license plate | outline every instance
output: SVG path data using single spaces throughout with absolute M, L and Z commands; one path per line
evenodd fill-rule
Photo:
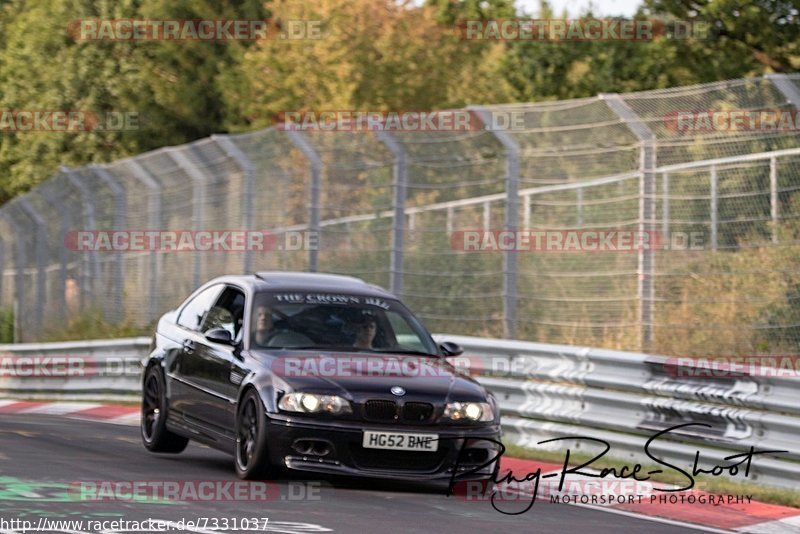
M 399 432 L 364 431 L 362 444 L 363 448 L 379 449 L 434 452 L 438 450 L 438 434 L 423 434 Z

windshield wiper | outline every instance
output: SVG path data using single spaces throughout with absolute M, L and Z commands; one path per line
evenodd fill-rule
M 266 347 L 270 349 L 285 350 L 322 350 L 342 352 L 358 352 L 371 351 L 371 349 L 362 349 L 355 347 L 349 346 L 327 345 L 309 345 L 307 346 L 296 346 L 274 347 Z
M 436 354 L 432 354 L 420 351 L 412 350 L 401 349 L 397 350 L 382 350 L 372 349 L 371 348 L 372 352 L 384 354 L 393 354 L 412 355 L 416 355 L 430 357 L 440 357 Z
M 273 347 L 266 347 L 267 349 L 276 350 L 318 350 L 325 351 L 348 352 L 361 352 L 385 354 L 412 355 L 423 356 L 437 359 L 440 355 L 413 350 L 400 349 L 398 350 L 388 350 L 361 348 L 349 346 L 327 345 L 309 345 L 307 346 L 289 346 L 283 347 L 279 346 Z

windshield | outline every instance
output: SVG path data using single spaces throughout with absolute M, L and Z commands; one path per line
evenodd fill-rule
M 291 293 L 265 293 L 257 294 L 253 304 L 251 327 L 251 343 L 254 348 L 314 349 L 327 350 L 436 354 L 436 347 L 427 332 L 402 304 L 395 300 L 344 294 L 313 292 L 295 292 Z

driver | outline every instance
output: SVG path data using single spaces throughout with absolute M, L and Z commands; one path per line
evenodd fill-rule
M 368 349 L 372 349 L 374 340 L 377 332 L 377 324 L 374 316 L 365 316 L 362 322 L 357 326 L 356 337 L 353 345 L 355 348 Z

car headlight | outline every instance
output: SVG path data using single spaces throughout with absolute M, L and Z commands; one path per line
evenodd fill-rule
M 447 404 L 444 413 L 444 417 L 448 418 L 454 421 L 463 421 L 486 422 L 494 420 L 494 415 L 492 407 L 489 403 L 481 402 L 455 402 Z
M 341 397 L 332 395 L 321 395 L 310 393 L 297 392 L 284 394 L 278 403 L 278 407 L 282 410 L 291 412 L 308 413 L 328 413 L 336 415 L 353 413 L 349 402 Z

